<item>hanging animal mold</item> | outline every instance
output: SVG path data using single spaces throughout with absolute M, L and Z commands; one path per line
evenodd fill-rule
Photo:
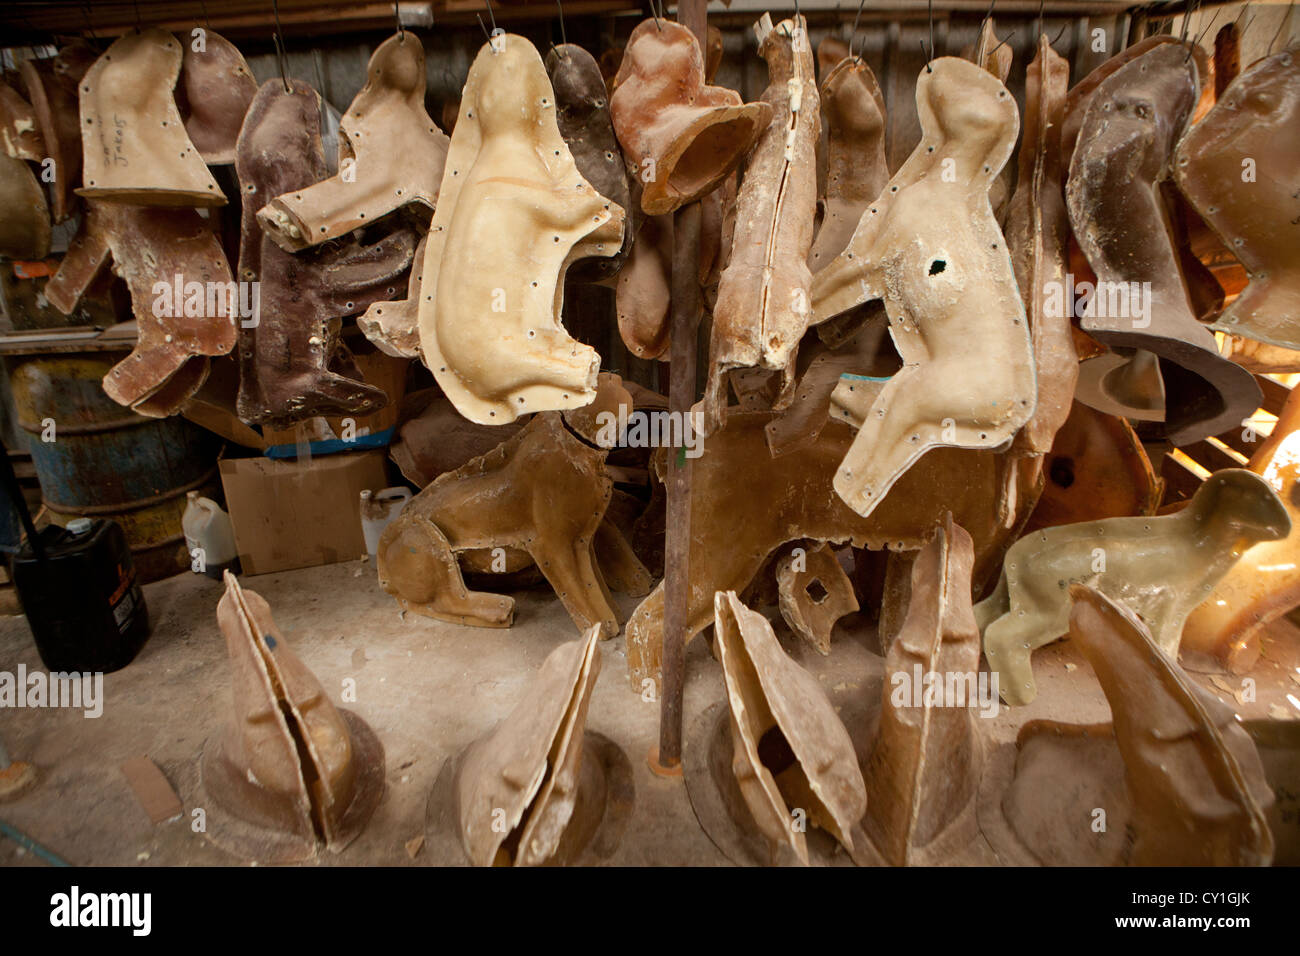
M 78 85 L 97 56 L 87 43 L 76 42 L 62 47 L 54 58 L 21 61 L 20 68 L 48 159 L 53 160 L 53 181 L 51 185 L 53 222 L 62 222 L 72 213 L 76 199 L 75 190 L 82 178 L 82 137 Z
M 905 367 L 885 382 L 845 376 L 832 397 L 833 415 L 860 429 L 835 478 L 835 491 L 858 513 L 868 517 L 898 480 L 929 449 L 944 446 L 987 450 L 1005 445 L 1035 411 L 1036 387 L 1032 344 L 1006 246 L 989 202 L 989 187 L 1013 150 L 1019 123 L 1014 99 L 993 75 L 966 61 L 946 56 L 933 61 L 918 77 L 916 95 L 923 139 L 877 200 L 868 206 L 846 251 L 814 276 L 812 288 L 813 322 L 821 322 L 872 299 L 883 298 L 890 317 L 890 331 Z
M 812 53 L 805 20 L 799 16 L 773 27 L 767 14 L 754 26 L 760 53 L 768 63 L 769 84 L 762 97 L 774 115 L 751 154 L 737 198 L 736 221 L 729 260 L 721 276 L 713 315 L 709 375 L 703 405 L 706 436 L 725 423 L 730 370 L 756 367 L 781 371 L 785 386 L 793 385 L 795 352 L 811 317 L 810 294 L 811 273 L 807 264 L 816 210 L 816 149 L 820 128 L 819 104 Z
M 339 174 L 313 185 L 275 197 L 263 197 L 266 203 L 256 214 L 268 236 L 290 253 L 330 240 L 370 224 L 400 207 L 417 203 L 427 214 L 436 206 L 448 147 L 448 137 L 437 128 L 425 109 L 426 69 L 422 43 L 413 35 L 402 33 L 389 37 L 374 51 L 367 68 L 367 81 L 339 123 Z
M 1029 703 L 1037 694 L 1030 661 L 1031 652 L 1061 637 L 1068 629 L 1070 609 L 1067 586 L 1087 582 L 1142 616 L 1162 652 L 1176 660 L 1184 621 L 1253 543 L 1283 539 L 1291 532 L 1291 519 L 1271 486 L 1256 474 L 1242 469 L 1225 469 L 1210 475 L 1182 511 L 1154 517 L 1124 517 L 1044 529 L 1021 539 L 1009 549 L 995 593 L 975 607 L 990 668 L 998 672 L 1003 699 L 1014 706 Z
M 201 764 L 201 785 L 207 797 L 208 836 L 218 845 L 246 859 L 271 863 L 297 862 L 313 857 L 323 848 L 339 854 L 359 835 L 383 796 L 385 785 L 383 746 L 368 725 L 354 712 L 334 707 L 316 678 L 298 659 L 275 624 L 268 603 L 255 592 L 244 591 L 229 570 L 217 614 L 231 663 L 235 719 L 223 732 L 205 742 Z
M 173 94 L 180 72 L 184 52 L 175 37 L 158 28 L 124 34 L 103 53 L 86 72 L 80 84 L 80 106 L 83 154 L 83 186 L 76 191 L 86 198 L 151 206 L 203 207 L 224 205 L 227 200 L 186 131 Z
M 667 214 L 713 191 L 741 162 L 772 119 L 771 107 L 764 103 L 745 104 L 737 93 L 726 88 L 706 85 L 704 56 L 692 31 L 680 23 L 656 18 L 643 21 L 631 32 L 617 76 L 611 86 L 610 109 L 614 127 L 626 159 L 643 184 L 641 204 L 646 215 Z
M 585 181 L 558 128 L 552 87 L 538 53 L 526 38 L 502 33 L 483 46 L 470 69 L 425 252 L 418 330 L 424 359 L 442 389 L 466 418 L 481 424 L 502 424 L 529 412 L 579 408 L 595 397 L 600 358 L 595 350 L 572 339 L 560 323 L 564 275 L 574 260 L 618 253 L 623 240 L 624 212 Z
M 183 118 L 186 132 L 207 165 L 228 165 L 236 162 L 236 143 L 246 114 L 259 87 L 241 53 L 230 41 L 208 29 L 201 38 L 182 35 L 181 42 L 186 43 L 177 90 L 177 103 Z
M 1294 158 L 1300 154 L 1300 50 L 1291 49 L 1263 59 L 1235 78 L 1207 115 L 1186 132 L 1178 146 L 1174 168 L 1179 188 L 1246 269 L 1250 280 L 1245 290 L 1216 318 L 1212 328 L 1287 349 L 1300 349 L 1300 264 L 1296 260 L 1296 224 L 1300 217 L 1300 175 Z M 1286 371 L 1300 371 L 1299 361 Z

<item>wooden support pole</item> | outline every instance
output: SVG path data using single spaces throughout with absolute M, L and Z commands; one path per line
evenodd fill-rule
M 671 449 L 666 487 L 667 501 L 665 556 L 665 590 L 661 660 L 660 742 L 656 761 L 660 770 L 673 773 L 680 767 L 685 673 L 685 644 L 689 610 L 690 564 L 691 459 L 685 457 L 685 448 Z M 681 416 L 684 438 L 691 408 L 696 401 L 697 334 L 701 295 L 698 277 L 701 211 L 698 201 L 682 207 L 675 215 L 671 287 L 672 306 L 669 401 L 670 411 Z M 679 0 L 677 20 L 693 31 L 703 53 L 706 49 L 706 0 Z

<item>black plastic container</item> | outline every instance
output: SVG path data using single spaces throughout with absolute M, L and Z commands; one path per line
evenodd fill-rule
M 34 552 L 30 537 L 12 559 L 11 574 L 42 659 L 48 670 L 66 672 L 112 672 L 128 665 L 149 637 L 148 612 L 122 528 L 111 520 L 82 518 L 70 522 L 68 528 L 49 526 L 37 533 L 42 558 Z

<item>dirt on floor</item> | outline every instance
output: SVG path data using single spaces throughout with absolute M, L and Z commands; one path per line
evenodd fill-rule
M 223 586 L 203 576 L 187 574 L 145 586 L 154 633 L 133 664 L 104 678 L 103 715 L 95 719 L 69 709 L 0 709 L 0 735 L 14 759 L 36 764 L 39 782 L 14 801 L 0 804 L 0 819 L 75 865 L 230 865 L 247 863 L 221 849 L 192 827 L 194 809 L 203 805 L 198 762 L 205 743 L 232 715 L 229 664 L 214 612 Z M 356 561 L 242 579 L 243 585 L 265 597 L 287 641 L 337 704 L 346 679 L 355 680 L 356 700 L 345 705 L 363 717 L 379 737 L 386 753 L 386 793 L 365 831 L 341 854 L 322 853 L 311 865 L 423 865 L 431 853 L 408 854 L 407 843 L 424 832 L 426 801 L 442 764 L 504 717 L 552 648 L 580 634 L 548 587 L 518 591 L 514 627 L 481 630 L 399 613 L 395 601 L 378 588 L 373 564 Z M 729 862 L 699 826 L 681 778 L 662 778 L 649 771 L 647 756 L 657 742 L 659 705 L 635 692 L 627 680 L 623 635 L 601 644 L 602 668 L 590 707 L 587 726 L 619 744 L 632 764 L 636 791 L 630 823 L 609 865 L 725 865 Z M 1031 705 L 978 722 L 992 747 L 1013 746 L 1016 732 L 1026 720 L 1045 717 L 1082 723 L 1107 720 L 1110 712 L 1086 660 L 1065 640 L 1034 654 L 1040 694 Z M 831 657 L 822 657 L 791 634 L 772 607 L 767 612 L 785 649 L 819 679 L 830 695 L 881 695 L 881 666 L 874 627 L 864 614 L 849 615 L 836 627 Z M 1266 636 L 1253 701 L 1236 701 L 1243 717 L 1300 716 L 1297 662 L 1300 630 L 1282 620 Z M 162 770 L 186 808 L 181 818 L 154 826 L 129 786 L 121 764 L 145 754 Z M 685 725 L 690 730 L 694 717 L 724 698 L 721 671 L 704 636 L 688 647 Z M 0 618 L 0 671 L 43 670 L 24 617 Z M 0 835 L 0 865 L 44 865 L 35 855 Z M 1242 679 L 1195 675 L 1204 686 L 1230 702 Z M 955 864 L 998 862 L 982 839 L 951 860 Z M 630 614 L 637 600 L 615 596 L 622 615 Z

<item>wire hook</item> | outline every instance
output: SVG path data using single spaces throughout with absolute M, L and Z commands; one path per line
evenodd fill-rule
M 272 0 L 273 12 L 276 25 L 276 30 L 273 36 L 274 44 L 285 93 L 292 92 L 287 76 L 286 61 L 286 50 L 283 39 L 283 33 L 278 11 L 278 0 Z
M 567 36 L 565 28 L 564 16 L 562 4 L 562 0 L 556 0 L 559 16 L 559 23 L 562 41 L 562 45 L 567 46 Z
M 848 49 L 849 57 L 856 59 L 853 52 L 853 44 L 856 37 L 860 16 L 866 0 L 860 0 L 858 5 L 849 39 Z

